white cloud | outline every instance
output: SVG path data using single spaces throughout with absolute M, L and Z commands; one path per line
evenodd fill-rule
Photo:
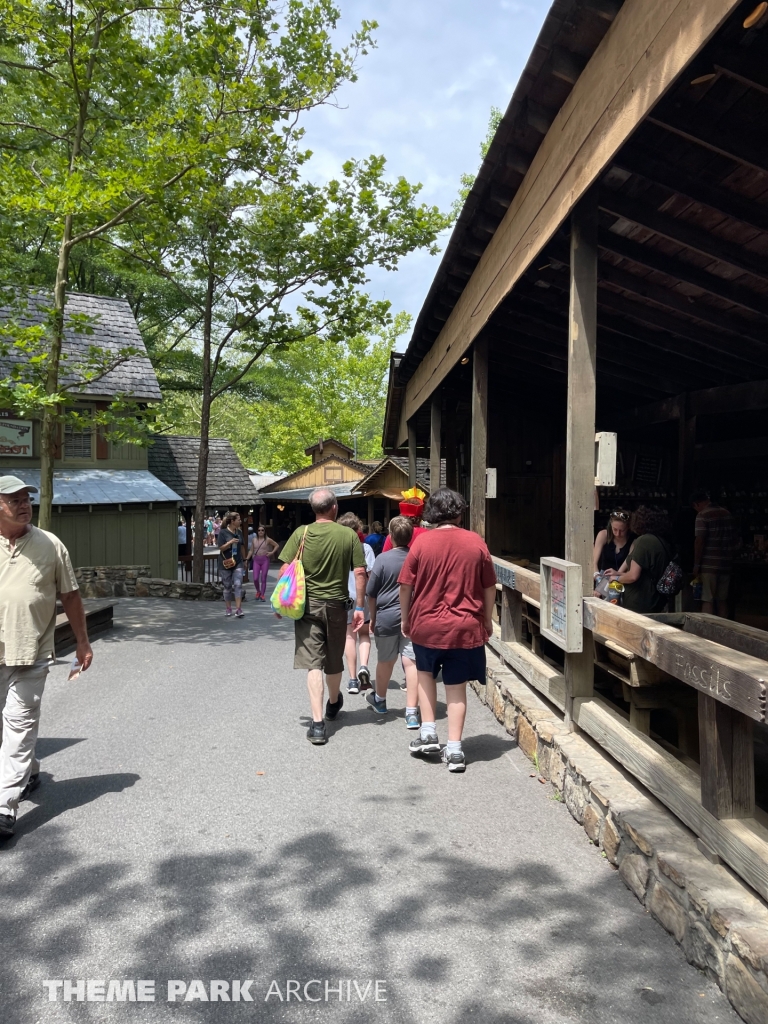
M 361 59 L 358 82 L 343 89 L 339 97 L 340 108 L 323 108 L 312 112 L 307 121 L 306 145 L 315 153 L 307 171 L 312 177 L 328 179 L 336 174 L 343 160 L 375 153 L 387 156 L 389 174 L 423 182 L 422 199 L 447 211 L 457 194 L 460 174 L 478 168 L 480 143 L 485 134 L 491 105 L 505 109 L 549 7 L 549 0 L 474 0 L 341 0 L 340 40 L 347 37 L 363 19 L 376 19 L 378 48 Z M 395 310 L 404 309 L 417 316 L 440 260 L 418 252 L 405 259 L 397 273 L 373 272 L 371 294 L 391 300 Z

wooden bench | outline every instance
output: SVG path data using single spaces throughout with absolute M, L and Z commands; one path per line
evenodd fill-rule
M 106 632 L 113 628 L 113 611 L 116 601 L 109 599 L 84 599 L 84 603 L 89 640 Z M 57 610 L 54 640 L 57 654 L 64 654 L 73 651 L 76 646 L 76 641 L 70 624 L 60 602 L 57 602 Z

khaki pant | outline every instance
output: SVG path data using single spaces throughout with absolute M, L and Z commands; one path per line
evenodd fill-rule
M 20 795 L 30 776 L 39 770 L 39 764 L 34 755 L 39 725 L 41 700 L 49 668 L 47 664 L 27 666 L 14 666 L 0 665 L 0 705 L 2 709 L 2 729 L 0 747 L 0 813 L 15 818 Z

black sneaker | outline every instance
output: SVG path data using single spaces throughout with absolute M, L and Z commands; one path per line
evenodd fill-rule
M 358 694 L 360 691 L 360 687 L 357 678 L 350 678 L 348 684 L 348 694 Z
M 331 721 L 335 719 L 343 706 L 343 695 L 340 691 L 337 700 L 337 701 L 333 703 L 328 700 L 325 707 L 325 719 Z
M 359 682 L 361 691 L 367 690 L 372 688 L 370 673 L 367 666 L 362 666 L 358 669 L 357 678 Z
M 14 835 L 15 829 L 15 819 L 8 815 L 0 815 L 0 836 L 10 836 Z
M 307 731 L 307 739 L 313 744 L 318 745 L 325 744 L 327 740 L 326 730 L 324 722 L 316 723 L 313 721 Z
M 377 700 L 375 694 L 373 692 L 366 695 L 366 701 L 371 708 L 378 714 L 387 714 L 388 712 L 386 700 Z
M 448 754 L 447 747 L 442 750 L 442 761 L 447 765 L 450 772 L 464 772 L 466 767 L 465 756 L 463 752 Z
M 420 735 L 410 742 L 409 746 L 409 750 L 412 755 L 418 755 L 426 753 L 438 753 L 441 748 L 436 734 L 432 734 L 424 738 Z
M 22 791 L 19 798 L 20 802 L 26 800 L 30 794 L 40 786 L 40 781 L 39 772 L 31 775 L 26 785 Z

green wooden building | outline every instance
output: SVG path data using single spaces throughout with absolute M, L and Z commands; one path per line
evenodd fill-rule
M 75 567 L 114 565 L 150 565 L 153 577 L 177 578 L 177 535 L 180 495 L 150 472 L 147 449 L 134 445 L 114 445 L 94 430 L 77 430 L 67 427 L 62 434 L 54 470 L 53 530 L 68 547 Z M 92 344 L 115 352 L 129 345 L 140 351 L 83 392 L 79 407 L 97 406 L 123 394 L 142 402 L 159 402 L 161 392 L 130 306 L 123 300 L 72 292 L 67 299 L 66 315 L 85 313 L 94 320 L 94 334 L 84 335 L 65 325 L 64 356 L 73 361 Z M 40 422 L 21 419 L 9 410 L 0 410 L 0 474 L 11 473 L 38 488 L 40 479 Z M 51 305 L 49 296 L 31 296 L 22 325 L 43 323 L 45 305 Z M 0 359 L 0 374 L 5 369 Z

